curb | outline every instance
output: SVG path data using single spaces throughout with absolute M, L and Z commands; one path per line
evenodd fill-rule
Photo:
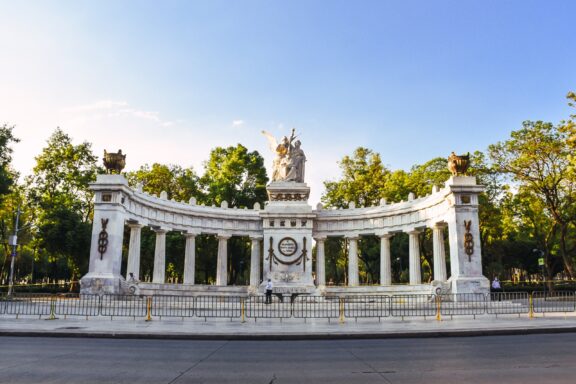
M 356 339 L 391 339 L 414 338 L 461 337 L 471 337 L 517 335 L 544 334 L 576 333 L 576 326 L 566 327 L 520 328 L 499 329 L 430 331 L 381 333 L 317 333 L 313 334 L 301 333 L 269 334 L 230 334 L 208 333 L 197 334 L 189 333 L 169 333 L 165 334 L 153 333 L 109 332 L 67 332 L 45 331 L 0 331 L 0 337 L 42 337 L 65 338 L 97 338 L 120 339 L 183 340 L 228 340 L 232 341 L 239 340 L 271 341 L 286 340 L 333 340 Z

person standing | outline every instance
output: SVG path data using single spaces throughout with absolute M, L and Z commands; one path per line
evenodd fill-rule
M 271 281 L 271 279 L 268 279 L 265 289 L 266 289 L 266 298 L 265 302 L 266 304 L 270 304 L 272 302 L 272 298 L 273 284 Z
M 492 293 L 494 293 L 493 297 L 496 296 L 499 302 L 501 299 L 501 294 L 502 290 L 500 282 L 498 278 L 499 277 L 495 277 L 493 281 L 491 286 L 492 288 Z

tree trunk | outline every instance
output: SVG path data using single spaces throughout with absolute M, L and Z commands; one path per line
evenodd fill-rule
M 568 254 L 566 248 L 566 239 L 568 227 L 568 224 L 563 223 L 561 226 L 561 240 L 560 238 L 561 244 L 560 251 L 564 266 L 570 280 L 574 279 L 574 268 L 572 260 Z

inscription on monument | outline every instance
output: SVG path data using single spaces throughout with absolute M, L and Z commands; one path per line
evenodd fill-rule
M 281 254 L 285 256 L 291 256 L 296 253 L 296 252 L 298 248 L 296 241 L 292 238 L 288 237 L 284 237 L 286 238 L 281 239 L 278 245 L 278 248 Z

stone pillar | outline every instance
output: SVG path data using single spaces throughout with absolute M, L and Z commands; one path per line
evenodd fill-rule
M 127 267 L 126 276 L 126 280 L 130 280 L 130 273 L 132 273 L 135 280 L 139 281 L 140 262 L 141 244 L 141 230 L 143 225 L 135 223 L 133 224 L 128 224 L 131 230 L 130 233 L 130 240 L 129 245 Z
M 451 275 L 449 281 L 452 293 L 478 293 L 487 294 L 490 290 L 490 285 L 488 279 L 482 275 L 481 250 L 480 233 L 478 211 L 478 194 L 482 192 L 484 187 L 476 185 L 476 178 L 469 176 L 452 176 L 445 185 L 451 193 L 445 198 L 451 205 L 445 217 L 448 227 L 450 250 Z
M 359 237 L 349 237 L 349 249 L 348 272 L 348 286 L 359 286 L 359 277 L 358 254 L 358 241 Z
M 184 269 L 183 284 L 195 284 L 195 239 L 197 235 L 196 233 L 185 233 L 185 252 Z
M 420 258 L 419 239 L 418 235 L 421 232 L 417 230 L 413 230 L 408 232 L 409 236 L 409 285 L 421 284 L 421 263 Z
M 250 276 L 250 287 L 257 287 L 260 283 L 261 277 L 260 258 L 261 258 L 260 253 L 261 243 L 262 237 L 251 237 L 251 253 Z
M 436 223 L 433 228 L 433 252 L 434 274 L 434 280 L 445 282 L 447 280 L 446 259 L 444 240 L 444 229 L 447 225 L 443 223 Z
M 166 236 L 167 230 L 160 228 L 158 229 L 153 229 L 156 233 L 155 252 L 154 258 L 153 283 L 158 283 L 162 284 L 165 283 L 165 272 L 166 268 L 165 266 L 166 240 Z
M 217 267 L 216 286 L 227 286 L 227 255 L 228 251 L 227 242 L 231 235 L 218 235 L 218 246 Z
M 316 281 L 318 287 L 322 287 L 326 285 L 325 264 L 325 243 L 326 237 L 316 237 Z
M 125 208 L 122 204 L 123 193 L 128 187 L 127 180 L 121 175 L 110 175 L 98 175 L 96 182 L 89 186 L 95 192 L 94 201 L 94 210 L 90 251 L 89 271 L 81 280 L 81 294 L 122 294 L 125 280 L 121 273 L 124 227 L 127 217 Z
M 390 245 L 390 238 L 394 235 L 388 233 L 380 235 L 381 240 L 380 261 L 380 286 L 387 286 L 392 284 L 391 260 Z

